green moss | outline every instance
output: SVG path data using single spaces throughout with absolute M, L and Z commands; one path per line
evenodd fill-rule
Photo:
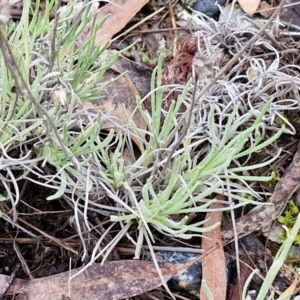
M 271 172 L 273 173 L 268 175 L 272 175 L 272 179 L 271 180 L 267 182 L 267 186 L 272 189 L 274 189 L 276 185 L 280 178 L 280 174 L 278 170 L 275 169 Z
M 295 245 L 300 246 L 300 235 L 298 234 L 295 239 L 294 242 Z
M 293 200 L 291 201 L 290 201 L 288 205 L 289 205 L 289 209 L 293 217 L 295 218 L 297 217 L 299 213 L 299 209 L 297 205 L 296 206 Z
M 286 232 L 284 231 L 282 232 L 280 232 L 279 235 L 280 240 L 284 241 L 286 238 Z
M 158 59 L 158 57 L 156 57 L 152 59 L 151 59 L 149 55 L 145 53 L 140 54 L 142 55 L 142 61 L 147 64 L 152 65 L 157 65 Z
M 291 229 L 293 226 L 300 211 L 296 204 L 295 204 L 294 200 L 291 199 L 288 203 L 285 210 L 284 211 L 281 216 L 278 217 L 278 222 L 279 222 L 283 225 L 284 225 L 289 229 Z M 294 244 L 296 245 L 300 245 L 300 232 L 299 232 L 295 239 Z M 283 242 L 286 238 L 286 233 L 285 231 L 281 233 L 278 235 Z

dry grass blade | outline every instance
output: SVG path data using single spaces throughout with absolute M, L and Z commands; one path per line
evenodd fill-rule
M 27 222 L 21 218 L 19 216 L 18 221 L 24 224 L 30 228 L 38 232 L 45 237 L 52 241 L 52 242 L 69 251 L 76 255 L 79 253 L 70 247 L 66 245 L 58 239 L 52 236 L 51 236 Z

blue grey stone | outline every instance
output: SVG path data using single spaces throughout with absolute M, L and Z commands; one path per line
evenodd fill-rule
M 194 3 L 191 7 L 193 9 L 197 11 L 201 12 L 209 17 L 213 18 L 215 19 L 219 17 L 220 11 L 218 7 L 215 3 L 217 2 L 219 5 L 224 6 L 226 2 L 226 0 L 198 0 L 198 1 Z

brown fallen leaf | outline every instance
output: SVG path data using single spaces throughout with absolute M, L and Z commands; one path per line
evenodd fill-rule
M 95 44 L 96 46 L 103 45 L 111 40 L 114 34 L 118 33 L 145 4 L 149 2 L 149 0 L 114 0 L 107 4 L 98 11 L 96 22 L 97 24 L 101 22 L 103 18 L 110 14 L 110 16 L 102 26 L 99 30 L 96 35 Z
M 214 252 L 202 258 L 202 280 L 205 280 L 207 284 L 213 295 L 213 300 L 225 300 L 226 298 L 227 277 L 226 270 L 226 264 L 224 251 L 222 245 L 222 237 L 221 230 L 220 226 L 212 230 L 203 234 L 201 248 L 205 251 L 211 247 L 212 243 L 216 243 L 220 246 Z M 218 222 L 221 222 L 222 216 L 222 211 L 207 212 L 206 218 L 208 221 L 204 223 L 204 227 L 210 226 Z M 201 286 L 200 291 L 200 300 L 209 300 L 203 286 Z M 213 209 L 222 208 L 223 204 L 218 202 L 211 204 L 210 208 Z
M 130 79 L 137 90 L 141 98 L 144 98 L 150 91 L 150 84 L 153 70 L 152 69 L 145 66 L 127 58 L 121 55 L 120 55 L 117 62 L 112 66 L 111 65 L 111 69 L 120 74 L 126 72 L 125 76 Z
M 81 104 L 83 105 L 75 105 L 80 109 L 78 118 L 82 120 L 85 124 L 89 124 L 88 114 L 91 113 L 99 115 L 99 114 L 110 117 L 104 118 L 100 129 L 113 129 L 119 133 L 122 125 L 130 125 L 130 121 L 136 125 L 139 130 L 139 134 L 143 136 L 147 127 L 147 126 L 138 109 L 136 103 L 136 97 L 138 93 L 130 79 L 124 76 L 122 76 L 105 88 L 99 96 L 99 100 L 93 101 L 86 101 Z M 108 69 L 101 79 L 101 82 L 107 82 L 111 81 L 119 75 Z M 142 152 L 143 146 L 137 136 L 131 134 L 131 138 Z
M 267 2 L 265 1 L 261 1 L 260 5 L 259 5 L 257 13 L 260 13 L 263 17 L 268 18 L 272 15 L 273 11 L 273 9 L 271 5 Z
M 8 295 L 17 294 L 22 294 L 20 299 L 41 300 L 50 300 L 65 299 L 62 297 L 69 297 L 72 299 L 80 299 L 99 300 L 97 299 L 114 300 L 135 296 L 158 287 L 162 284 L 154 264 L 152 261 L 133 260 L 118 261 L 108 262 L 103 265 L 97 264 L 92 265 L 71 280 L 70 286 L 68 282 L 69 277 L 77 273 L 80 269 L 75 269 L 71 271 L 43 278 L 28 280 L 15 279 L 6 294 Z M 167 282 L 171 277 L 179 275 L 182 273 L 194 263 L 202 259 L 205 254 L 192 261 L 184 264 L 178 264 L 166 263 L 161 266 L 161 273 Z M 2 290 L 10 276 L 0 275 L 0 290 Z M 215 249 L 211 248 L 207 253 Z
M 238 0 L 239 3 L 241 7 L 248 16 L 252 17 L 253 15 L 256 11 L 260 3 L 260 0 Z

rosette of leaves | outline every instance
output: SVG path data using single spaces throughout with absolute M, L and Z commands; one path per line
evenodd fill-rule
M 280 152 L 269 160 L 256 165 L 244 166 L 233 166 L 238 159 L 249 156 L 275 141 L 280 136 L 284 129 L 282 128 L 267 140 L 263 140 L 259 132 L 264 116 L 273 101 L 269 100 L 251 125 L 242 126 L 254 117 L 251 111 L 243 115 L 239 114 L 239 105 L 237 105 L 228 119 L 223 131 L 218 135 L 214 132 L 216 115 L 214 109 L 210 109 L 209 124 L 211 138 L 208 151 L 201 159 L 195 162 L 192 152 L 196 144 L 200 146 L 203 141 L 193 141 L 187 134 L 170 160 L 170 165 L 166 165 L 170 151 L 169 147 L 175 144 L 181 129 L 176 126 L 180 121 L 179 109 L 182 105 L 186 105 L 185 98 L 192 82 L 187 83 L 181 95 L 176 102 L 174 101 L 167 112 L 163 112 L 162 106 L 163 100 L 163 89 L 161 85 L 161 69 L 162 63 L 161 58 L 152 78 L 151 113 L 143 110 L 138 102 L 142 114 L 148 126 L 148 140 L 144 139 L 144 150 L 134 163 L 129 166 L 116 162 L 115 167 L 110 166 L 123 176 L 117 188 L 103 181 L 99 184 L 106 190 L 107 195 L 117 203 L 120 212 L 111 215 L 111 222 L 120 222 L 122 230 L 115 239 L 119 239 L 133 226 L 138 228 L 139 235 L 136 242 L 131 239 L 137 246 L 136 256 L 138 257 L 144 237 L 148 243 L 154 240 L 152 228 L 165 235 L 186 239 L 220 225 L 218 224 L 206 229 L 201 228 L 202 221 L 190 224 L 187 223 L 189 214 L 207 212 L 212 201 L 211 195 L 215 193 L 228 195 L 228 190 L 225 186 L 232 185 L 231 199 L 236 200 L 236 206 L 228 206 L 228 210 L 241 205 L 261 203 L 248 196 L 251 192 L 247 185 L 241 186 L 238 182 L 245 183 L 251 181 L 269 181 L 273 176 L 250 176 L 248 172 L 268 165 L 279 156 Z M 245 146 L 252 139 L 251 148 Z

